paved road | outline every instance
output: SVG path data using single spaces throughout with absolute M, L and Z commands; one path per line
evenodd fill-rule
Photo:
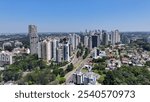
M 70 62 L 64 66 L 63 67 L 59 67 L 65 70 L 66 69 L 68 65 L 72 63 L 74 66 L 75 62 L 76 64 L 78 60 L 76 56 L 77 52 L 77 51 L 72 55 L 72 58 L 71 62 Z
M 73 65 L 75 66 L 74 70 L 65 75 L 66 81 L 66 83 L 69 83 L 72 79 L 73 72 L 74 74 L 76 71 L 80 71 L 85 64 L 88 64 L 89 57 L 91 56 L 94 50 L 92 50 L 88 56 L 83 60 L 82 58 L 79 58 L 78 62 L 75 64 Z

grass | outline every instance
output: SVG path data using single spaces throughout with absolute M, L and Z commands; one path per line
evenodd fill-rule
M 88 69 L 86 68 L 82 68 L 81 72 L 84 73 L 88 72 Z

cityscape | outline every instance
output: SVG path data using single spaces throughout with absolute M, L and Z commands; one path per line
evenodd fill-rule
M 150 16 L 149 12 L 150 6 L 150 2 L 145 0 L 123 0 L 125 1 L 115 0 L 112 1 L 108 0 L 81 0 L 67 0 L 63 1 L 59 0 L 37 0 L 30 0 L 23 1 L 17 0 L 13 1 L 9 0 L 0 0 L 0 10 L 1 14 L 0 19 L 1 24 L 0 25 L 0 85 L 150 85 L 150 24 L 149 20 Z
M 7 85 L 31 85 L 35 84 L 40 85 L 56 85 L 60 84 L 65 85 L 117 85 L 126 84 L 124 85 L 150 84 L 150 32 L 119 32 L 119 30 L 110 31 L 102 30 L 85 30 L 85 32 L 75 33 L 53 34 L 49 33 L 45 34 L 38 34 L 38 29 L 36 25 L 28 25 L 28 35 L 21 34 L 5 35 L 1 35 L 0 44 L 1 44 L 0 59 L 0 73 L 1 75 L 0 80 L 0 84 Z

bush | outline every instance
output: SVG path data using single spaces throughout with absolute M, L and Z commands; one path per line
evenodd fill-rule
M 61 84 L 65 82 L 67 80 L 63 77 L 60 77 L 59 80 L 59 84 Z
M 104 75 L 101 75 L 99 79 L 98 80 L 97 79 L 98 83 L 103 83 L 104 79 Z
M 150 67 L 150 61 L 148 61 L 147 60 L 146 65 Z
M 72 63 L 71 64 L 67 66 L 66 72 L 68 72 L 72 71 L 74 67 Z

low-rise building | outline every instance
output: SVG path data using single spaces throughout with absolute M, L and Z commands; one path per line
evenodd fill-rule
M 0 54 L 0 66 L 9 65 L 13 63 L 13 54 L 11 52 L 5 51 L 1 51 Z
M 96 75 L 92 72 L 83 73 L 79 71 L 78 71 L 74 73 L 72 79 L 73 83 L 77 85 L 90 85 L 88 84 L 92 85 L 95 85 L 96 83 L 96 79 L 97 79 Z
M 100 50 L 96 48 L 94 50 L 93 57 L 94 59 L 103 58 L 101 57 L 106 57 L 106 52 L 104 51 L 100 51 Z

